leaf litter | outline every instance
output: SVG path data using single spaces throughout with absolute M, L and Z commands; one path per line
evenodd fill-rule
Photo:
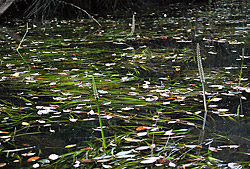
M 166 18 L 161 13 L 141 14 L 140 28 L 135 36 L 125 39 L 125 20 L 121 20 L 119 24 L 111 18 L 103 21 L 107 24 L 100 37 L 86 32 L 89 36 L 86 40 L 76 37 L 81 34 L 77 29 L 93 30 L 91 24 L 80 25 L 74 21 L 53 21 L 44 25 L 40 25 L 32 30 L 37 34 L 47 26 L 52 27 L 51 32 L 45 32 L 46 39 L 31 36 L 22 49 L 28 62 L 33 65 L 30 71 L 26 70 L 22 61 L 15 61 L 19 58 L 14 54 L 10 54 L 1 60 L 3 67 L 0 80 L 8 96 L 3 92 L 1 98 L 1 120 L 2 124 L 1 145 L 11 147 L 8 139 L 18 140 L 21 135 L 32 135 L 34 131 L 45 132 L 50 132 L 53 138 L 56 130 L 66 137 L 62 138 L 68 143 L 59 146 L 72 152 L 63 156 L 52 153 L 42 158 L 63 163 L 72 157 L 82 159 L 73 164 L 79 167 L 82 163 L 91 165 L 103 151 L 100 146 L 99 131 L 92 94 L 90 89 L 91 85 L 90 75 L 96 77 L 100 97 L 102 118 L 106 124 L 105 132 L 110 133 L 108 139 L 115 140 L 112 147 L 106 152 L 115 155 L 114 159 L 121 165 L 128 166 L 132 164 L 159 164 L 171 167 L 181 167 L 187 165 L 188 160 L 195 161 L 193 165 L 208 166 L 203 160 L 195 160 L 200 158 L 209 159 L 212 166 L 217 166 L 226 162 L 216 160 L 217 154 L 226 150 L 241 151 L 237 144 L 225 144 L 219 147 L 220 143 L 229 143 L 227 132 L 220 124 L 226 121 L 232 122 L 232 118 L 238 119 L 239 123 L 242 121 L 236 113 L 243 115 L 248 100 L 249 86 L 245 67 L 243 74 L 245 78 L 238 78 L 240 66 L 231 62 L 239 57 L 240 45 L 249 43 L 243 36 L 237 36 L 241 33 L 247 35 L 244 31 L 246 27 L 237 26 L 235 23 L 245 22 L 237 12 L 235 14 L 222 12 L 227 8 L 228 3 L 221 2 L 215 2 L 218 8 L 211 8 L 210 12 L 204 9 L 184 9 L 178 4 L 172 4 L 168 7 L 172 9 Z M 211 150 L 216 154 L 192 155 L 199 149 L 197 129 L 200 129 L 202 118 L 202 108 L 200 88 L 196 70 L 193 68 L 195 63 L 193 58 L 195 52 L 190 45 L 194 43 L 194 37 L 201 38 L 202 54 L 204 63 L 211 66 L 205 66 L 205 77 L 208 84 L 206 95 L 209 101 L 210 121 L 214 121 L 218 126 L 208 126 L 208 137 L 217 140 L 209 145 L 202 144 L 202 150 Z M 27 148 L 3 149 L 3 153 L 13 152 L 17 155 Z M 117 167 L 111 160 L 99 165 L 104 168 Z M 59 27 L 74 28 L 73 35 L 64 33 L 64 30 Z M 82 150 L 88 140 L 93 150 Z M 47 45 L 56 43 L 59 39 L 60 44 L 44 49 Z M 238 162 L 227 163 L 228 167 L 238 166 Z M 181 9 L 187 11 L 187 16 L 181 16 Z M 222 52 L 235 51 L 228 54 L 231 58 L 226 57 Z M 238 105 L 243 106 L 242 111 L 236 112 Z M 221 129 L 225 132 L 218 134 L 212 132 Z M 166 47 L 166 43 L 172 45 L 177 44 L 174 48 Z M 18 96 L 19 104 L 14 101 L 13 96 Z M 36 159 L 40 166 L 44 165 L 40 160 Z M 76 139 L 79 144 L 75 144 L 71 139 Z M 243 81 L 242 86 L 238 85 L 239 80 Z M 14 29 L 22 31 L 21 26 Z M 238 1 L 229 5 L 238 5 Z M 223 28 L 226 25 L 231 25 L 227 29 Z M 229 125 L 232 130 L 235 125 Z M 15 142 L 19 147 L 21 143 Z M 101 55 L 104 60 L 99 60 Z M 241 19 L 235 19 L 236 15 Z M 152 31 L 146 31 L 146 27 Z M 109 46 L 108 50 L 103 46 Z M 172 161 L 162 160 L 166 158 Z M 47 150 L 41 149 L 42 153 Z M 76 133 L 87 133 L 82 135 Z M 136 47 L 136 42 L 140 47 Z

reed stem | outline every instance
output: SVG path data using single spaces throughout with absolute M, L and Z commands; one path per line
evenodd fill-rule
M 239 78 L 238 86 L 240 86 L 242 75 L 243 68 L 244 58 L 244 48 L 242 48 L 242 57 L 241 68 Z
M 132 22 L 131 31 L 129 35 L 130 36 L 132 36 L 134 34 L 135 28 L 135 17 L 136 13 L 134 13 L 132 18 Z
M 26 31 L 19 44 L 16 50 L 18 54 L 22 59 L 24 62 L 24 64 L 25 62 L 28 66 L 30 70 L 30 67 L 26 62 L 22 55 L 19 51 L 19 50 L 21 47 L 22 43 L 23 43 L 28 32 L 29 28 L 28 26 L 29 26 L 27 21 L 26 27 Z
M 196 49 L 197 57 L 197 61 L 199 73 L 201 82 L 202 83 L 203 97 L 204 110 L 205 110 L 202 129 L 203 131 L 205 128 L 205 127 L 207 112 L 206 98 L 205 93 L 205 83 L 204 85 L 205 81 L 204 72 L 203 70 L 201 58 L 200 54 L 200 50 L 199 43 L 197 43 L 197 51 Z
M 101 117 L 100 113 L 99 100 L 98 101 L 99 97 L 98 92 L 97 93 L 97 88 L 95 83 L 94 76 L 92 76 L 93 89 L 95 100 L 96 98 L 96 104 L 98 113 L 99 121 L 100 126 L 101 130 L 102 141 L 104 150 L 105 152 L 106 147 L 106 143 L 103 129 Z

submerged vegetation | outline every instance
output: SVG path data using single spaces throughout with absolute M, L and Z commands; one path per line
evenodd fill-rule
M 110 15 L 96 18 L 101 28 L 94 19 L 64 20 L 53 19 L 44 23 L 18 20 L 3 23 L 4 36 L 1 36 L 1 71 L 0 83 L 1 87 L 0 100 L 0 154 L 1 158 L 0 167 L 19 168 L 143 168 L 246 168 L 250 167 L 249 134 L 249 55 L 249 22 L 247 14 L 249 4 L 244 1 L 232 1 L 223 0 L 211 3 L 209 7 L 192 5 L 185 7 L 180 3 L 170 5 L 166 8 L 151 9 L 129 13 L 130 18 L 114 18 Z M 14 31 L 19 37 L 12 37 Z

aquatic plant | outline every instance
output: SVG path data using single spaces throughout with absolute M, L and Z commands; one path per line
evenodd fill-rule
M 104 150 L 105 152 L 106 147 L 106 143 L 103 129 L 101 117 L 100 113 L 99 100 L 99 96 L 96 85 L 94 78 L 94 76 L 92 76 L 92 80 L 93 90 L 94 96 L 96 100 L 97 111 L 98 111 L 99 122 L 101 130 L 102 142 Z
M 130 36 L 132 36 L 134 34 L 135 28 L 135 17 L 136 13 L 134 13 L 132 17 L 131 31 L 129 35 Z
M 23 56 L 22 55 L 19 51 L 19 50 L 21 47 L 21 46 L 25 39 L 29 29 L 28 21 L 26 24 L 26 31 L 19 44 L 16 50 L 18 54 L 22 59 L 25 63 L 26 63 L 26 62 Z M 30 69 L 29 65 L 28 66 Z
M 115 22 L 113 17 L 99 18 L 100 23 L 105 23 L 105 29 L 93 34 L 96 23 L 89 19 L 75 20 L 53 20 L 43 24 L 35 22 L 32 32 L 25 43 L 26 47 L 20 50 L 27 62 L 33 66 L 31 72 L 24 69 L 22 61 L 15 51 L 17 45 L 12 38 L 9 44 L 3 43 L 3 52 L 1 78 L 2 95 L 0 99 L 1 107 L 1 133 L 0 131 L 2 163 L 10 168 L 30 167 L 71 168 L 154 168 L 158 167 L 201 168 L 219 168 L 237 166 L 249 166 L 249 154 L 244 144 L 249 144 L 249 140 L 244 140 L 242 146 L 238 149 L 240 143 L 233 134 L 228 135 L 222 131 L 233 130 L 234 125 L 229 119 L 234 119 L 235 114 L 228 112 L 236 107 L 229 104 L 241 94 L 242 103 L 248 110 L 245 99 L 249 96 L 249 84 L 242 79 L 239 89 L 237 85 L 239 81 L 239 72 L 234 68 L 224 68 L 232 63 L 235 59 L 227 58 L 233 55 L 223 55 L 219 52 L 224 48 L 239 51 L 239 45 L 232 45 L 226 42 L 230 39 L 227 34 L 221 35 L 220 29 L 211 29 L 216 32 L 215 37 L 207 35 L 205 29 L 212 25 L 206 25 L 207 21 L 215 19 L 207 13 L 199 12 L 199 16 L 194 19 L 193 10 L 189 10 L 188 14 L 185 18 L 173 17 L 164 18 L 154 11 L 142 13 L 146 17 L 140 17 L 142 27 L 136 28 L 137 36 L 125 39 L 130 32 L 130 29 L 124 30 L 128 24 L 126 18 Z M 202 60 L 206 59 L 208 65 L 205 85 L 209 83 L 206 96 L 211 112 L 210 122 L 215 125 L 206 125 L 206 138 L 201 142 L 197 142 L 199 136 L 197 130 L 202 128 L 203 114 L 200 110 L 201 100 L 201 83 L 196 74 L 197 68 L 190 61 L 192 56 L 200 55 L 200 51 L 193 51 L 193 27 L 187 24 L 199 21 L 201 33 L 197 32 L 197 37 L 205 37 L 201 42 L 210 53 L 202 52 Z M 17 21 L 17 25 L 13 29 L 24 34 L 23 22 Z M 215 59 L 219 61 L 231 60 L 230 64 L 224 63 L 219 67 L 209 59 Z M 90 96 L 89 91 L 92 86 L 94 95 L 98 96 L 98 104 L 94 96 Z M 107 123 L 107 129 L 98 123 L 101 115 L 102 123 Z M 38 139 L 31 138 L 35 137 L 50 143 L 44 146 Z M 163 74 L 168 70 L 172 70 L 173 75 Z M 105 137 L 106 148 L 103 152 L 103 141 Z M 245 159 L 238 158 L 240 153 L 244 154 Z M 136 74 L 134 68 L 140 71 L 140 75 Z M 222 13 L 215 11 L 225 17 L 224 9 Z M 101 136 L 101 128 L 106 133 Z M 249 119 L 246 112 L 244 120 Z M 222 121 L 230 124 L 220 125 Z M 235 159 L 224 156 L 229 154 Z M 169 8 L 181 7 L 181 4 Z M 201 154 L 196 155 L 199 149 Z M 175 15 L 180 15 L 174 10 Z M 215 25 L 221 28 L 221 24 Z M 96 85 L 102 88 L 97 89 Z M 95 111 L 89 109 L 93 107 Z
M 244 54 L 245 56 L 244 52 L 244 48 L 242 48 L 242 52 L 241 61 L 241 66 L 240 70 L 239 79 L 238 85 L 239 87 L 241 83 L 242 73 L 243 69 L 244 57 L 245 57 Z
M 244 48 L 242 48 L 241 64 L 241 65 L 239 77 L 238 87 L 239 86 L 240 88 L 241 83 L 243 68 L 244 59 L 245 55 L 244 52 Z M 240 103 L 237 108 L 237 117 L 240 117 L 240 111 L 242 115 L 243 111 L 242 102 L 242 100 L 241 96 L 239 97 Z
M 205 110 L 203 122 L 202 129 L 203 131 L 205 128 L 205 126 L 207 114 L 207 106 L 206 101 L 205 90 L 205 86 L 204 82 L 205 84 L 204 70 L 203 70 L 201 58 L 200 51 L 199 43 L 197 43 L 197 47 L 196 51 L 197 59 L 198 68 L 200 77 L 201 85 L 202 83 L 203 98 L 204 110 Z

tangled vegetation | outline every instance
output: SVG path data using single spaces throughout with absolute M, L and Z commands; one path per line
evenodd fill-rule
M 249 24 L 246 15 L 248 8 L 247 2 L 222 0 L 214 2 L 211 6 L 184 6 L 180 3 L 169 5 L 169 9 L 161 8 L 127 13 L 130 17 L 116 19 L 112 16 L 67 20 L 53 19 L 48 22 L 37 22 L 29 20 L 18 20 L 3 23 L 3 35 L 0 42 L 1 47 L 0 110 L 0 152 L 1 160 L 0 167 L 17 168 L 168 168 L 248 168 L 250 164 L 249 157 L 249 85 L 249 48 Z M 199 61 L 200 75 L 197 65 Z

